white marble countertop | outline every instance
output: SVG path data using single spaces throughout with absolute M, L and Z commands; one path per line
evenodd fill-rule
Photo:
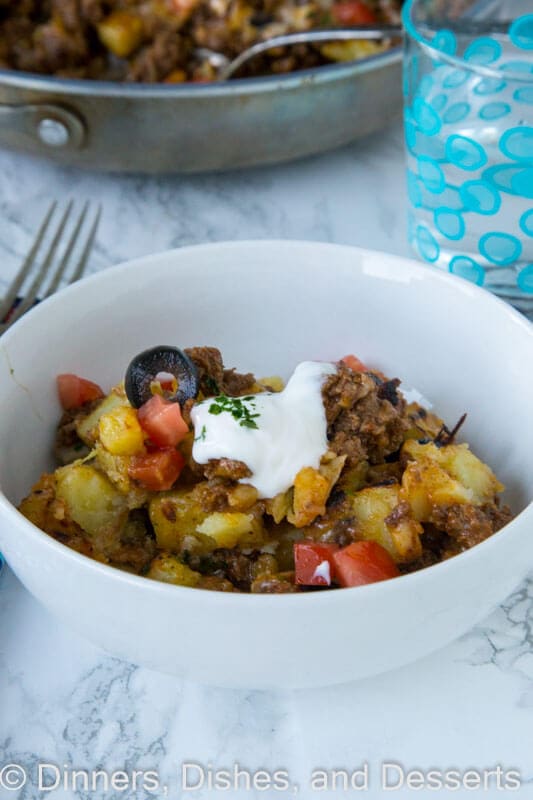
M 306 800 L 316 797 L 471 797 L 532 796 L 533 768 L 533 583 L 525 584 L 489 618 L 453 645 L 403 670 L 341 687 L 286 693 L 231 691 L 188 684 L 121 662 L 73 635 L 39 606 L 6 569 L 0 579 L 0 780 L 6 764 L 19 764 L 27 771 L 27 784 L 18 792 L 0 788 L 0 798 L 127 798 L 163 797 L 165 784 L 170 798 L 278 798 L 293 793 L 276 791 L 181 790 L 179 772 L 184 761 L 221 768 L 286 769 Z M 154 178 L 105 176 L 56 168 L 6 153 L 0 153 L 0 283 L 6 283 L 26 250 L 49 198 L 70 196 L 102 201 L 104 214 L 91 270 L 97 270 L 124 259 L 180 245 L 228 239 L 263 238 L 313 239 L 354 244 L 407 255 L 401 133 L 398 127 L 337 152 L 294 164 L 228 175 Z M 415 768 L 485 772 L 490 789 L 383 789 L 380 770 L 389 761 L 402 765 L 405 772 Z M 154 793 L 140 790 L 84 790 L 82 777 L 74 789 L 72 770 L 157 770 L 162 787 Z M 357 791 L 311 791 L 308 780 L 315 768 L 359 770 L 368 764 L 368 787 Z M 38 763 L 59 765 L 62 784 L 54 791 L 40 791 L 36 781 Z M 400 770 L 389 768 L 389 785 L 395 785 Z M 520 773 L 521 787 L 513 791 L 513 770 Z M 500 765 L 502 775 L 498 790 L 494 772 Z M 43 773 L 49 786 L 58 772 Z

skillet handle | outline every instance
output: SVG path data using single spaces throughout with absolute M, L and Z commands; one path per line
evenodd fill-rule
M 50 103 L 20 104 L 14 105 L 0 104 L 0 138 L 3 143 L 16 147 L 22 144 L 38 145 L 46 150 L 54 151 L 76 150 L 83 147 L 86 137 L 86 127 L 82 118 L 74 111 L 66 107 Z

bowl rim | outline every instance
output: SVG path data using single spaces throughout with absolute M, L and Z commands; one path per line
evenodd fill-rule
M 348 592 L 350 597 L 370 597 L 373 593 L 399 591 L 398 584 L 406 590 L 429 579 L 437 571 L 443 573 L 459 560 L 463 565 L 481 551 L 485 553 L 497 546 L 503 532 L 512 530 L 528 520 L 533 527 L 533 500 L 508 523 L 491 537 L 454 557 L 414 572 L 392 579 L 357 587 L 348 587 L 332 591 L 273 594 L 258 594 L 214 591 L 170 584 L 140 576 L 97 561 L 74 550 L 54 539 L 23 516 L 5 495 L 0 486 L 0 518 L 6 515 L 16 527 L 22 525 L 30 538 L 52 548 L 58 555 L 97 573 L 103 578 L 116 579 L 124 585 L 138 587 L 169 598 L 191 597 L 191 591 L 199 602 L 229 604 L 242 603 L 267 605 L 266 597 L 279 609 L 284 602 L 295 603 L 303 602 L 299 598 L 306 596 L 308 603 L 329 603 Z M 343 250 L 359 256 L 359 263 L 354 262 L 353 271 L 363 270 L 363 256 L 379 257 L 394 262 L 396 266 L 418 279 L 443 283 L 461 294 L 469 294 L 506 316 L 530 338 L 533 350 L 533 326 L 526 318 L 500 298 L 460 277 L 435 269 L 430 269 L 423 263 L 410 258 L 376 250 L 349 245 L 307 240 L 261 239 L 213 242 L 171 249 L 129 260 L 92 274 L 61 290 L 42 302 L 30 312 L 34 319 L 57 303 L 61 303 L 73 293 L 81 292 L 87 284 L 110 281 L 125 271 L 140 269 L 166 262 L 176 256 L 185 260 L 190 252 L 258 248 L 273 246 L 294 249 L 311 246 L 326 252 Z M 4 346 L 19 331 L 23 331 L 29 315 L 25 315 L 0 337 L 0 351 L 9 359 Z

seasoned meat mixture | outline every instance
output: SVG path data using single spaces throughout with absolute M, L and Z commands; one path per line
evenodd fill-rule
M 374 22 L 398 22 L 400 0 L 21 0 L 17 3 L 0 0 L 0 66 L 4 68 L 71 78 L 99 80 L 179 83 L 187 81 L 205 82 L 216 79 L 216 72 L 202 48 L 220 52 L 232 58 L 254 43 L 279 34 L 319 27 L 370 24 Z M 335 61 L 366 57 L 389 47 L 391 42 L 367 42 L 325 43 L 318 47 L 301 46 L 273 53 L 252 63 L 253 74 L 286 72 Z
M 302 362 L 286 385 L 278 376 L 260 378 L 225 367 L 220 351 L 212 346 L 179 349 L 162 345 L 137 355 L 126 371 L 125 381 L 105 395 L 97 384 L 75 375 L 58 375 L 59 396 L 63 409 L 56 436 L 56 457 L 62 466 L 42 477 L 19 508 L 28 518 L 57 541 L 101 562 L 159 581 L 209 590 L 260 593 L 291 593 L 353 586 L 388 579 L 436 564 L 483 542 L 511 521 L 511 512 L 498 500 L 503 487 L 489 467 L 456 439 L 465 417 L 450 428 L 432 411 L 405 400 L 398 378 L 389 378 L 350 355 L 338 362 Z M 97 15 L 97 4 L 86 3 L 86 8 Z

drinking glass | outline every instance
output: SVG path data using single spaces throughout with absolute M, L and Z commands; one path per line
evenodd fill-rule
M 497 293 L 528 315 L 533 315 L 533 12 L 532 0 L 485 0 L 471 3 L 464 0 L 407 0 L 402 14 L 406 33 L 403 85 L 408 194 L 410 202 L 408 237 L 417 255 L 430 264 L 460 276 Z

